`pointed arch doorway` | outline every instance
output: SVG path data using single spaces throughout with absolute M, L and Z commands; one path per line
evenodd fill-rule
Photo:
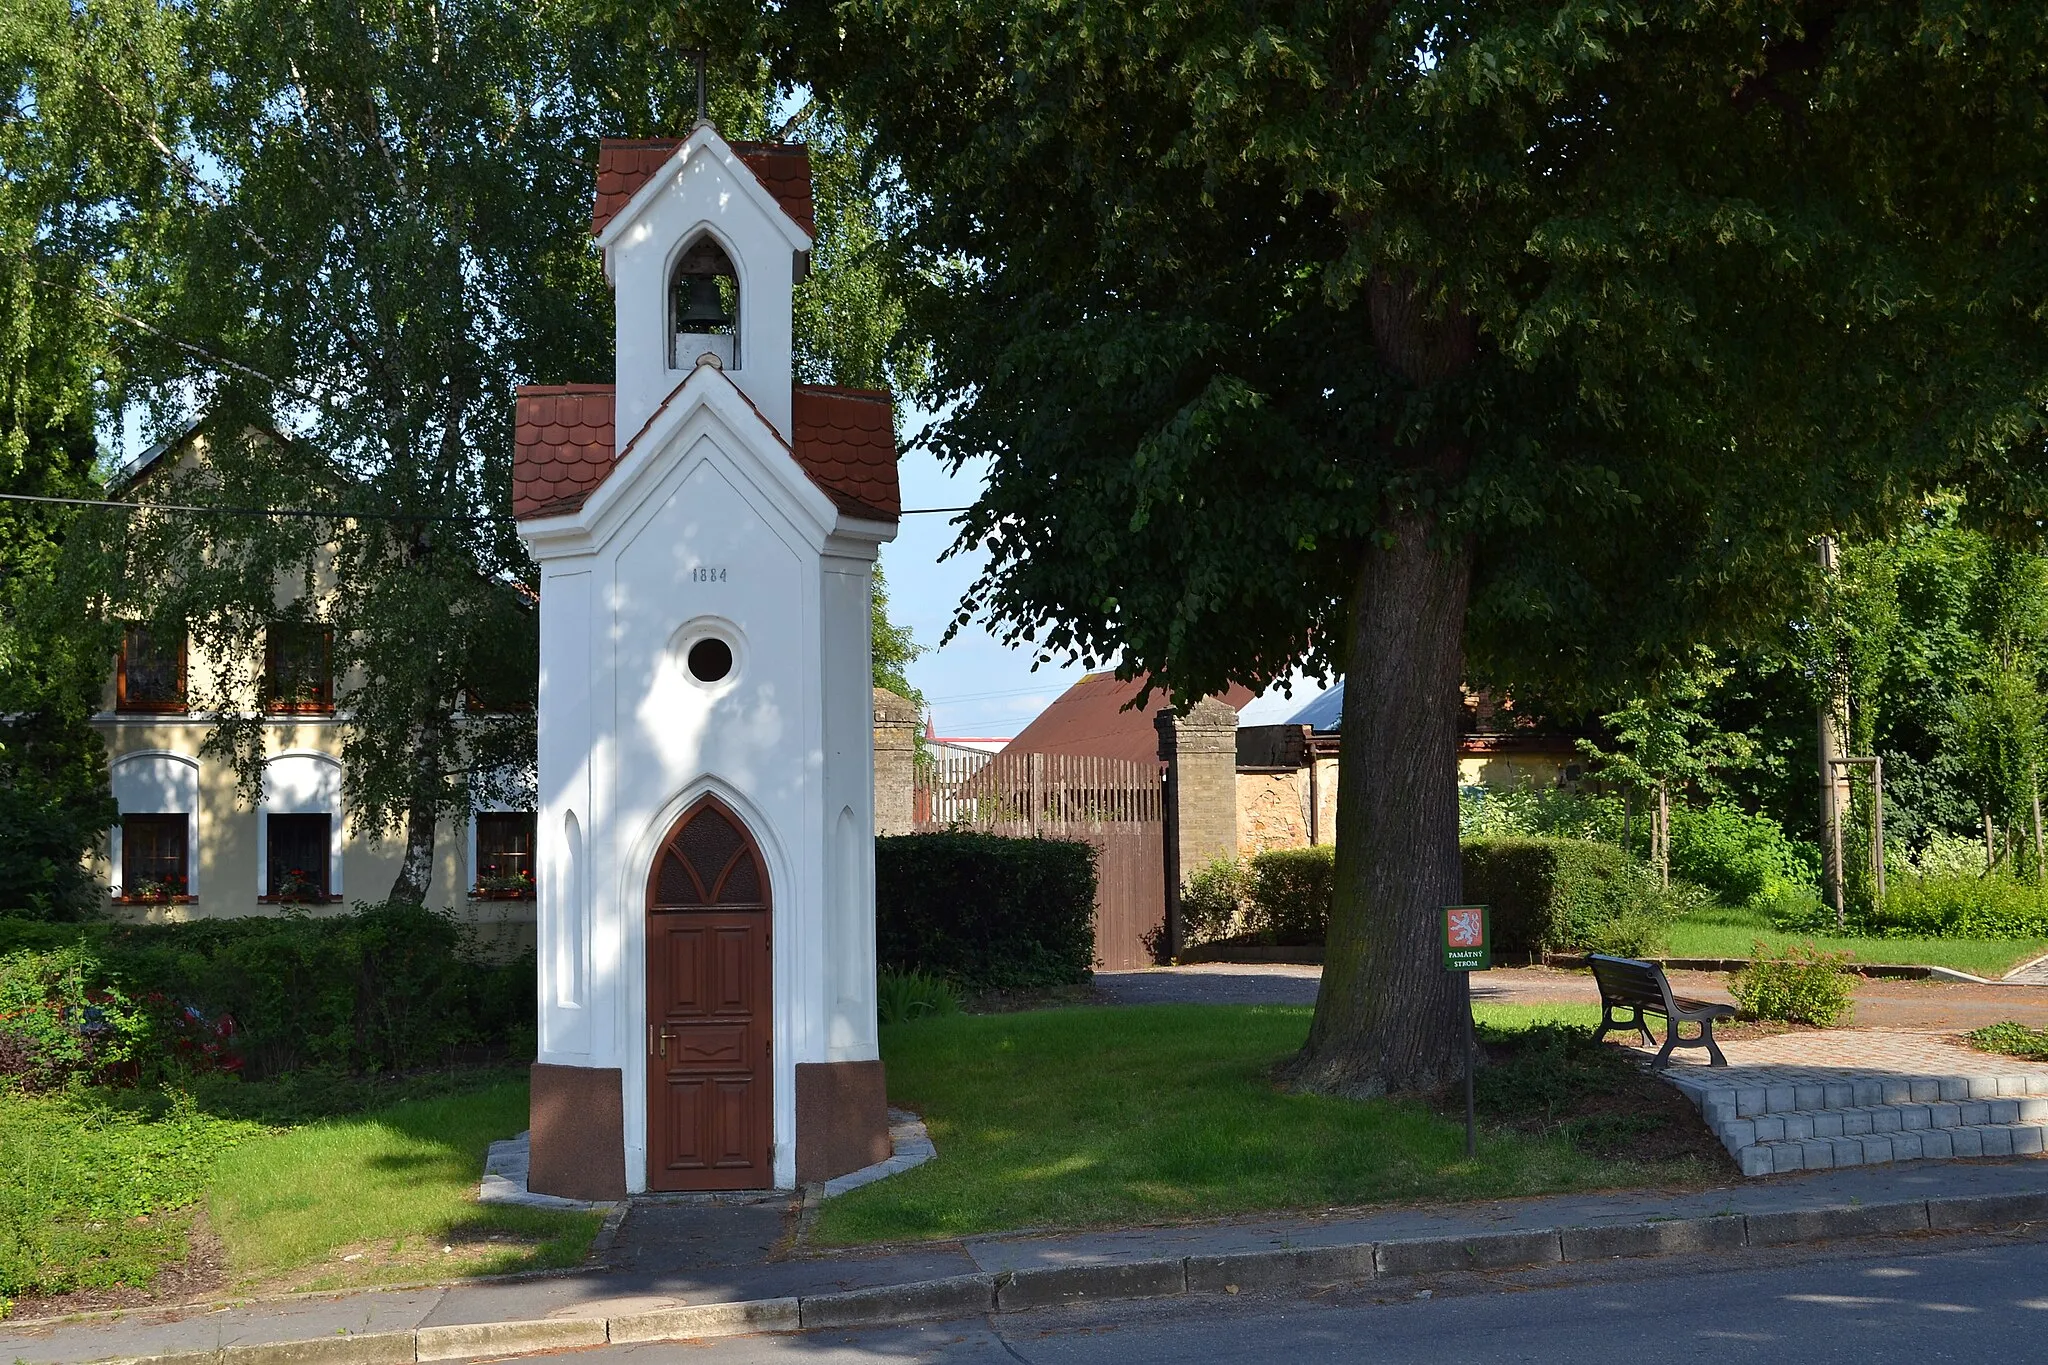
M 662 842 L 649 875 L 646 918 L 647 978 L 648 1188 L 658 1191 L 768 1188 L 774 1184 L 771 1159 L 773 1128 L 771 899 L 764 858 L 742 822 L 724 805 L 708 795 L 685 811 Z

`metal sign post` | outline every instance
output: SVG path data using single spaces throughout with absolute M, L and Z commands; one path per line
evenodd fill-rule
M 1491 969 L 1490 917 L 1486 906 L 1445 906 L 1442 919 L 1442 939 L 1445 970 L 1462 974 L 1465 994 L 1465 1070 L 1466 1152 L 1468 1159 L 1476 1157 L 1476 1120 L 1474 1090 L 1476 1044 L 1469 973 Z

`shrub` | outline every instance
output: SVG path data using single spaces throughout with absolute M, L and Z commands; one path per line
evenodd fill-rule
M 1095 852 L 1086 842 L 1006 837 L 965 831 L 884 837 L 876 839 L 877 963 L 892 970 L 934 972 L 973 990 L 1030 988 L 1086 982 L 1094 960 Z
M 2016 1021 L 2004 1021 L 1974 1030 L 1965 1036 L 1980 1050 L 2038 1061 L 2048 1061 L 2048 1030 L 2034 1029 Z
M 1467 840 L 1463 846 L 1465 900 L 1491 906 L 1496 956 L 1594 948 L 1639 957 L 1655 950 L 1680 905 L 1677 897 L 1663 892 L 1650 873 L 1613 845 L 1580 840 L 1545 838 Z
M 41 955 L 82 950 L 98 965 L 88 983 L 153 1007 L 154 1056 L 136 1058 L 146 1072 L 175 1062 L 204 1067 L 231 1019 L 234 1041 L 252 1077 L 310 1068 L 362 1072 L 404 1070 L 500 1052 L 530 1052 L 534 1025 L 534 965 L 531 953 L 507 963 L 489 962 L 476 952 L 468 933 L 449 916 L 403 905 L 375 905 L 318 920 L 301 914 L 165 925 L 83 925 L 62 927 L 0 922 L 0 948 L 41 946 Z
M 918 1018 L 943 1016 L 959 1013 L 960 1005 L 958 994 L 944 978 L 925 972 L 901 972 L 884 969 L 878 976 L 878 1022 L 885 1024 L 907 1022 Z
M 1251 918 L 1261 936 L 1275 944 L 1291 946 L 1319 945 L 1325 943 L 1334 887 L 1334 847 L 1326 845 L 1269 850 L 1253 856 L 1251 863 Z
M 1724 802 L 1697 809 L 1674 809 L 1671 818 L 1671 867 L 1674 874 L 1705 887 L 1725 904 L 1761 906 L 1804 895 L 1818 896 L 1819 854 L 1817 846 L 1789 839 L 1776 821 L 1762 814 L 1750 814 Z
M 1884 904 L 1862 917 L 1864 931 L 1884 937 L 2007 939 L 2048 938 L 2048 889 L 2023 882 L 2007 874 L 1975 875 L 1969 873 L 1901 877 L 1888 886 Z
M 1812 1023 L 1822 1027 L 1848 1021 L 1853 1009 L 1850 980 L 1846 973 L 1849 954 L 1823 952 L 1810 943 L 1790 946 L 1781 954 L 1774 953 L 1760 940 L 1753 944 L 1751 965 L 1731 978 L 1731 990 L 1744 1018 Z
M 73 1078 L 111 1079 L 148 1054 L 152 1031 L 149 1014 L 110 982 L 96 954 L 74 943 L 48 952 L 16 951 L 0 957 L 0 1083 L 31 1092 L 60 1088 Z
M 1246 930 L 1247 906 L 1250 898 L 1251 872 L 1246 861 L 1233 857 L 1220 857 L 1192 873 L 1183 886 L 1180 899 L 1181 944 L 1189 947 L 1232 937 Z
M 1517 837 L 1558 837 L 1621 844 L 1627 823 L 1623 799 L 1615 795 L 1528 786 L 1507 790 L 1495 790 L 1483 787 L 1463 787 L 1460 792 L 1460 832 L 1462 840 Z

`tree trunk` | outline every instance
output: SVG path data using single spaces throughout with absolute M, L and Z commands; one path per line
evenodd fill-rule
M 1462 1074 L 1465 996 L 1458 979 L 1441 965 L 1441 909 L 1462 900 L 1456 766 L 1462 704 L 1463 637 L 1473 554 L 1470 542 L 1433 545 L 1430 520 L 1412 511 L 1392 520 L 1389 542 L 1368 550 L 1353 597 L 1342 721 L 1333 898 L 1323 977 L 1308 1042 L 1288 1068 L 1290 1081 L 1301 1088 L 1359 1097 L 1436 1087 Z
M 439 719 L 423 722 L 414 734 L 414 777 L 406 814 L 404 852 L 388 897 L 391 902 L 424 906 L 431 885 L 436 845 L 440 787 Z

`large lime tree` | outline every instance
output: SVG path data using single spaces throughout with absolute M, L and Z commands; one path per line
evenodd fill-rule
M 1813 536 L 1878 533 L 1915 492 L 1945 480 L 1971 486 L 1974 506 L 2014 513 L 2038 507 L 2043 365 L 2041 224 L 2048 5 L 1872 0 L 1488 0 L 1310 4 L 792 0 L 765 16 L 776 49 L 900 174 L 900 260 L 916 329 L 933 347 L 934 444 L 952 461 L 988 460 L 989 488 L 962 530 L 990 559 L 963 607 L 1045 653 L 1107 660 L 1194 697 L 1233 681 L 1259 686 L 1299 662 L 1346 677 L 1335 903 L 1318 1009 L 1293 1075 L 1301 1086 L 1363 1095 L 1439 1084 L 1460 1065 L 1459 991 L 1437 963 L 1437 908 L 1461 897 L 1454 770 L 1463 680 L 1593 698 L 1792 615 L 1809 594 Z

